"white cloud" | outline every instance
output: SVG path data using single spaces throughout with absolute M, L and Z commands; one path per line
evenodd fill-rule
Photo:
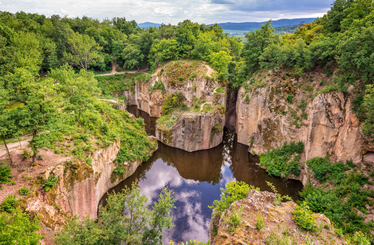
M 139 23 L 148 21 L 151 22 L 176 24 L 186 19 L 190 19 L 195 22 L 210 24 L 211 23 L 232 21 L 233 22 L 262 21 L 270 19 L 288 18 L 311 17 L 320 16 L 327 11 L 330 4 L 334 0 L 317 0 L 317 2 L 304 0 L 297 1 L 293 0 L 252 0 L 248 1 L 236 0 L 188 0 L 184 1 L 170 0 L 114 0 L 110 1 L 96 0 L 83 0 L 79 1 L 61 0 L 57 1 L 43 0 L 5 0 L 0 3 L 2 6 L 2 11 L 16 12 L 21 11 L 49 15 L 58 14 L 62 16 L 77 17 L 87 16 L 101 20 L 106 18 L 121 17 L 125 17 L 130 20 L 134 19 Z M 279 6 L 277 10 L 273 8 Z

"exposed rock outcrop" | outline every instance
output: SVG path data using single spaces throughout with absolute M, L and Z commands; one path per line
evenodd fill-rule
M 93 153 L 92 158 L 92 167 L 82 162 L 74 162 L 68 161 L 51 167 L 42 173 L 40 179 L 44 182 L 52 174 L 58 177 L 58 185 L 48 192 L 42 192 L 34 198 L 30 198 L 26 205 L 26 211 L 40 215 L 43 226 L 43 233 L 47 234 L 59 229 L 65 222 L 66 216 L 75 215 L 81 218 L 87 217 L 92 218 L 97 218 L 98 210 L 98 204 L 103 195 L 110 189 L 115 186 L 123 180 L 132 175 L 138 167 L 141 162 L 125 162 L 126 170 L 124 175 L 113 174 L 113 171 L 116 166 L 113 162 L 117 156 L 120 148 L 120 142 L 114 142 L 111 146 Z M 156 147 L 150 154 L 157 150 L 157 140 L 151 136 L 149 138 Z
M 192 113 L 194 112 L 184 113 L 179 117 L 174 125 L 169 129 L 164 129 L 160 126 L 156 126 L 156 135 L 157 139 L 164 143 L 164 144 L 190 152 L 213 148 L 219 145 L 223 139 L 223 128 L 225 117 L 226 116 L 218 111 L 211 111 L 213 112 Z
M 340 92 L 333 92 L 320 94 L 307 104 L 303 112 L 305 112 L 307 117 L 301 120 L 301 124 L 295 123 L 295 117 L 301 117 L 292 112 L 298 110 L 295 105 L 291 105 L 285 101 L 284 96 L 282 97 L 283 92 L 277 91 L 275 87 L 263 88 L 259 88 L 247 94 L 244 87 L 238 92 L 237 109 L 237 123 L 236 123 L 238 138 L 238 142 L 249 146 L 249 152 L 260 154 L 281 146 L 286 142 L 296 141 L 302 141 L 305 146 L 305 160 L 317 157 L 325 157 L 327 153 L 332 155 L 334 161 L 345 161 L 351 159 L 355 161 L 361 160 L 362 155 L 373 149 L 367 142 L 366 138 L 362 135 L 359 121 L 352 109 L 352 99 Z M 301 92 L 297 89 L 296 94 Z
M 314 244 L 342 244 L 343 240 L 337 236 L 329 219 L 322 214 L 313 214 L 316 218 L 317 225 L 319 228 L 317 232 L 311 233 L 304 233 L 292 218 L 292 213 L 297 205 L 293 202 L 288 202 L 282 203 L 277 206 L 273 204 L 276 198 L 274 193 L 251 190 L 248 194 L 246 199 L 240 200 L 233 203 L 220 217 L 212 216 L 209 230 L 210 244 L 214 245 L 229 244 L 265 244 L 265 240 L 269 239 L 272 244 L 279 244 L 276 239 L 289 242 L 286 244 L 303 244 L 308 241 Z M 228 219 L 223 217 L 229 217 L 234 210 L 238 210 L 242 208 L 242 212 L 240 224 L 235 228 L 226 223 Z M 259 213 L 263 216 L 265 227 L 258 231 L 256 224 L 256 218 Z M 234 228 L 234 232 L 230 232 L 228 227 Z
M 169 146 L 177 148 L 191 152 L 201 150 L 210 149 L 220 144 L 223 139 L 223 128 L 225 124 L 225 119 L 226 93 L 219 83 L 210 76 L 213 69 L 201 62 L 183 61 L 174 61 L 162 68 L 162 72 L 153 75 L 146 81 L 136 83 L 135 93 L 138 109 L 146 112 L 152 117 L 162 117 L 162 109 L 163 103 L 167 95 L 183 94 L 184 103 L 188 109 L 187 112 L 178 114 L 177 118 L 172 125 L 165 127 L 158 125 L 156 127 L 156 135 L 157 139 Z M 194 75 L 186 74 L 185 67 L 189 67 L 193 70 Z M 195 106 L 201 106 L 200 110 L 190 110 Z M 212 105 L 208 109 L 204 109 L 204 105 Z M 159 89 L 159 84 L 162 84 L 163 89 Z M 158 89 L 153 87 L 157 85 Z

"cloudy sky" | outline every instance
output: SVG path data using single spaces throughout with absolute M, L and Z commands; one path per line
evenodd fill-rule
M 62 16 L 77 17 L 87 16 L 102 20 L 106 18 L 121 17 L 125 17 L 129 20 L 133 19 L 140 23 L 144 22 L 167 23 L 176 24 L 185 19 L 189 19 L 195 22 L 208 24 L 220 22 L 242 22 L 274 20 L 288 18 L 316 17 L 321 16 L 327 12 L 334 0 L 110 0 L 32 0 L 0 0 L 0 10 L 14 13 L 20 11 L 43 14 L 49 16 L 54 14 L 58 14 Z

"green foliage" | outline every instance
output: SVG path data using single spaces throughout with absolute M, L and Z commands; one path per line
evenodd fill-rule
M 40 229 L 39 220 L 37 217 L 31 219 L 28 213 L 23 212 L 19 209 L 13 209 L 12 212 L 13 213 L 3 212 L 0 215 L 0 244 L 25 244 L 34 245 L 39 244 L 39 241 L 44 237 L 38 232 L 36 232 Z
M 228 224 L 228 231 L 232 233 L 234 233 L 236 228 L 239 226 L 242 220 L 242 212 L 244 208 L 242 205 L 240 208 L 235 207 L 237 206 L 235 205 L 231 208 L 231 212 L 229 213 L 226 212 L 226 215 L 223 216 L 224 221 Z M 229 216 L 226 216 L 227 215 Z
M 12 177 L 14 177 L 11 174 L 12 169 L 11 167 L 7 165 L 8 166 L 3 166 L 3 163 L 0 163 L 0 184 L 4 184 L 10 182 Z
M 3 211 L 12 212 L 12 211 L 16 206 L 18 202 L 18 200 L 16 196 L 12 194 L 10 194 L 4 199 L 2 204 L 0 206 L 0 211 L 3 212 Z
M 293 101 L 293 95 L 292 94 L 288 94 L 287 98 L 286 99 L 287 102 L 291 104 L 293 103 L 292 99 Z
M 197 240 L 189 240 L 191 241 L 186 241 L 185 243 L 183 242 L 178 244 L 181 245 L 209 245 L 209 242 L 205 243 L 201 242 Z M 170 243 L 168 244 L 174 245 L 174 243 Z
M 95 77 L 98 82 L 98 87 L 101 91 L 103 95 L 112 95 L 116 92 L 131 91 L 131 92 L 135 91 L 135 79 L 129 75 L 127 74 L 114 74 L 116 75 L 104 76 L 97 76 Z
M 265 224 L 264 219 L 261 213 L 258 213 L 255 220 L 257 229 L 260 231 L 261 230 L 265 227 Z
M 23 150 L 23 154 L 22 155 L 23 159 L 27 159 L 31 158 L 32 154 L 33 153 L 29 150 L 25 148 Z
M 148 206 L 148 199 L 144 196 L 140 194 L 140 189 L 133 184 L 131 188 L 125 188 L 122 192 L 110 194 L 108 198 L 108 204 L 104 207 L 100 207 L 100 215 L 97 221 L 86 219 L 82 221 L 75 217 L 68 221 L 67 225 L 57 235 L 55 239 L 56 244 L 119 244 L 124 242 L 127 244 L 158 244 L 162 239 L 162 232 L 173 227 L 172 218 L 170 214 L 176 200 L 173 196 L 173 192 L 165 187 L 159 195 L 158 201 L 154 203 L 152 211 Z
M 232 203 L 238 200 L 244 199 L 247 195 L 250 190 L 259 190 L 260 189 L 253 186 L 250 186 L 244 182 L 238 181 L 239 182 L 231 181 L 231 182 L 227 182 L 225 188 L 221 188 L 221 191 L 220 200 L 214 200 L 213 205 L 208 207 L 213 210 L 213 215 L 217 216 L 224 212 Z
M 225 92 L 225 90 L 220 86 L 214 91 L 217 93 L 221 94 Z
M 154 85 L 148 90 L 151 91 L 151 92 L 157 90 L 161 90 L 164 94 L 166 91 L 164 84 L 161 82 L 155 81 Z
M 162 113 L 163 115 L 167 115 L 171 113 L 172 111 L 177 110 L 185 110 L 186 108 L 185 104 L 184 103 L 185 98 L 182 93 L 177 93 L 176 95 L 172 94 L 168 94 L 164 100 L 162 108 Z
M 345 172 L 351 168 L 341 163 L 330 164 L 328 157 L 324 158 L 311 159 L 309 165 L 311 162 L 316 174 L 322 182 L 328 180 L 332 186 L 331 188 L 316 188 L 309 184 L 305 186 L 300 196 L 304 199 L 311 211 L 325 214 L 338 228 L 343 230 L 344 233 L 353 234 L 354 232 L 361 231 L 365 233 L 370 232 L 374 223 L 371 222 L 365 223 L 363 216 L 357 214 L 357 209 L 366 214 L 366 205 L 372 205 L 373 202 L 369 199 L 374 193 L 366 190 L 361 190 L 361 187 L 368 183 L 368 177 L 360 173 L 349 172 L 348 174 Z
M 283 196 L 278 192 L 273 184 L 269 182 L 266 182 L 267 184 L 272 190 L 275 194 L 276 195 L 276 199 L 274 203 L 276 205 L 280 205 L 283 200 L 293 201 L 292 198 L 286 195 L 287 196 Z
M 290 173 L 294 174 L 298 176 L 300 174 L 299 163 L 300 155 L 304 149 L 304 144 L 301 142 L 296 143 L 292 141 L 290 144 L 284 143 L 282 147 L 274 149 L 270 151 L 265 154 L 260 154 L 260 166 L 265 168 L 268 173 L 278 177 L 282 176 L 287 177 Z
M 30 189 L 27 187 L 26 186 L 22 187 L 19 191 L 20 195 L 26 195 L 30 194 Z
M 300 206 L 297 206 L 293 212 L 292 211 L 293 216 L 293 220 L 295 220 L 297 224 L 301 227 L 306 230 L 315 231 L 317 231 L 317 227 L 316 218 L 310 210 L 306 203 L 304 203 Z
M 58 177 L 54 176 L 55 175 L 50 175 L 47 180 L 43 185 L 44 190 L 47 192 L 51 189 L 56 185 L 58 181 Z
M 350 244 L 357 245 L 369 245 L 371 244 L 370 240 L 367 235 L 363 234 L 360 230 L 359 232 L 355 232 L 351 238 L 349 240 Z

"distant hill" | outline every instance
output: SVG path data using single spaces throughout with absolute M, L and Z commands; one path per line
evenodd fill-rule
M 149 22 L 146 22 L 138 24 L 139 27 L 142 28 L 156 27 L 157 28 L 161 26 L 161 24 Z
M 238 23 L 229 22 L 225 23 L 216 23 L 219 25 L 225 30 L 238 30 L 249 31 L 260 28 L 262 24 L 264 24 L 267 22 L 246 22 Z M 284 26 L 296 25 L 302 23 L 308 23 L 312 22 L 317 18 L 300 18 L 298 19 L 285 19 L 275 20 L 270 23 L 273 28 L 277 27 Z
M 237 23 L 231 22 L 228 22 L 224 23 L 216 23 L 221 26 L 223 30 L 236 30 L 238 31 L 243 30 L 243 32 L 247 32 L 251 31 L 255 29 L 260 29 L 261 25 L 267 23 L 265 22 L 247 22 Z M 309 23 L 313 22 L 316 18 L 299 18 L 297 19 L 285 19 L 275 20 L 271 22 L 271 26 L 274 28 L 280 27 L 292 27 L 291 29 L 287 28 L 287 32 L 293 32 L 294 29 L 301 23 Z M 142 28 L 157 27 L 157 28 L 161 26 L 161 24 L 149 22 L 144 22 L 137 25 Z M 275 32 L 277 32 L 277 29 L 275 29 Z

